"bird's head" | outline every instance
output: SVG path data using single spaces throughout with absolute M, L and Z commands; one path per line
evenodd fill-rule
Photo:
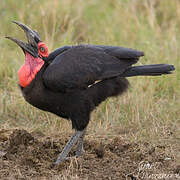
M 32 30 L 27 26 L 19 22 L 13 21 L 13 22 L 22 28 L 26 34 L 27 40 L 28 42 L 26 43 L 20 40 L 10 37 L 5 37 L 13 41 L 19 46 L 21 47 L 25 55 L 25 61 L 21 68 L 20 68 L 18 72 L 19 78 L 19 82 L 21 87 L 25 87 L 28 86 L 35 77 L 36 75 L 40 70 L 46 61 L 48 56 L 48 49 L 45 43 L 41 42 L 39 34 L 36 31 Z

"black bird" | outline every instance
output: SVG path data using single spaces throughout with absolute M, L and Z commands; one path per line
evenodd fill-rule
M 19 78 L 19 85 L 26 101 L 39 109 L 53 113 L 61 117 L 71 120 L 73 129 L 75 129 L 75 133 L 70 139 L 57 159 L 55 163 L 59 163 L 65 159 L 74 145 L 77 144 L 76 156 L 80 156 L 83 151 L 83 140 L 88 123 L 90 119 L 90 114 L 95 108 L 97 106 L 108 97 L 117 96 L 121 94 L 127 90 L 129 84 L 127 79 L 125 77 L 145 75 L 156 75 L 169 74 L 175 69 L 173 65 L 163 64 L 136 66 L 131 67 L 138 61 L 141 56 L 145 56 L 143 52 L 127 48 L 114 46 L 90 45 L 65 46 L 57 49 L 48 55 L 48 47 L 42 42 L 38 33 L 27 26 L 21 23 L 14 21 L 14 23 L 21 27 L 26 34 L 28 42 L 26 43 L 11 37 L 6 37 L 18 44 L 22 49 L 25 55 L 25 62 L 18 72 Z

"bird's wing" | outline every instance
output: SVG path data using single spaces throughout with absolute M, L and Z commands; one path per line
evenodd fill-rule
M 134 61 L 139 59 L 140 56 L 144 56 L 144 53 L 142 51 L 138 51 L 133 49 L 123 47 L 115 46 L 111 46 L 99 45 L 95 45 L 95 47 L 103 49 L 103 51 L 107 52 L 106 53 L 119 59 L 126 60 L 134 60 Z M 90 44 L 89 46 L 91 46 Z
M 138 58 L 144 54 L 142 52 L 126 48 L 107 46 L 80 45 L 78 46 L 73 46 L 59 55 L 58 54 L 49 66 L 48 66 L 43 75 L 43 80 L 46 87 L 54 91 L 60 91 L 65 92 L 69 90 L 75 89 L 79 89 L 88 87 L 88 85 L 92 84 L 96 81 L 105 79 L 117 76 L 124 72 L 128 67 L 137 62 Z

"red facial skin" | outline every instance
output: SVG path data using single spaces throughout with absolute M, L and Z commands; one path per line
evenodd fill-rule
M 25 52 L 25 62 L 21 67 L 18 72 L 19 78 L 19 82 L 20 86 L 24 87 L 24 88 L 28 86 L 35 77 L 37 73 L 38 73 L 44 64 L 44 60 L 43 60 L 39 57 L 48 57 L 48 49 L 46 45 L 42 42 L 39 42 L 38 45 L 38 55 L 41 56 L 36 58 L 27 52 Z

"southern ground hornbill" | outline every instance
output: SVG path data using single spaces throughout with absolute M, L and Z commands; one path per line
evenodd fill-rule
M 162 64 L 138 66 L 131 67 L 138 61 L 141 56 L 145 56 L 143 52 L 127 48 L 114 46 L 90 45 L 65 46 L 57 49 L 48 55 L 48 47 L 42 42 L 38 33 L 27 26 L 15 21 L 13 22 L 21 27 L 26 34 L 28 42 L 26 43 L 11 37 L 6 37 L 18 44 L 22 49 L 25 55 L 25 62 L 19 70 L 18 72 L 19 78 L 19 84 L 23 95 L 26 101 L 38 108 L 55 114 L 61 117 L 71 120 L 72 126 L 75 130 L 75 135 L 74 133 L 57 159 L 55 163 L 59 163 L 66 159 L 68 154 L 74 145 L 77 144 L 76 156 L 80 156 L 83 151 L 83 140 L 88 123 L 90 119 L 90 114 L 93 110 L 97 106 L 108 97 L 120 95 L 127 90 L 129 82 L 125 77 L 144 75 L 155 75 L 170 74 L 174 69 L 174 65 Z

